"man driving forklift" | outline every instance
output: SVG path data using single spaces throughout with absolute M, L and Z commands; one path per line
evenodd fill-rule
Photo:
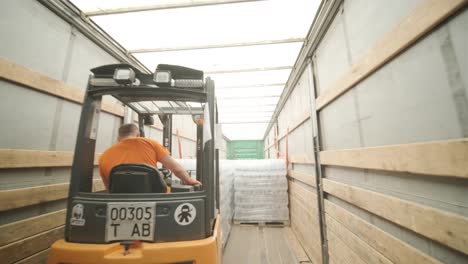
M 202 71 L 175 65 L 159 64 L 154 73 L 145 73 L 127 64 L 113 64 L 92 68 L 84 99 L 78 132 L 71 174 L 64 237 L 53 244 L 48 257 L 48 264 L 119 264 L 157 264 L 168 263 L 219 264 L 222 258 L 222 251 L 218 195 L 219 191 L 219 175 L 217 171 L 218 157 L 216 153 L 214 131 L 217 113 L 214 82 L 208 77 L 204 80 Z M 124 125 L 120 130 L 119 141 L 102 155 L 99 163 L 102 176 L 110 192 L 93 192 L 94 162 L 99 125 L 99 118 L 102 112 L 102 97 L 110 95 L 138 114 L 138 129 L 133 125 Z M 186 115 L 197 125 L 196 152 L 197 156 L 196 179 L 203 183 L 203 187 L 195 187 L 199 182 L 189 178 L 184 169 L 170 157 L 173 115 Z M 144 125 L 152 125 L 156 114 L 163 124 L 163 146 L 145 137 Z M 172 182 L 172 174 L 169 169 L 184 182 L 193 185 L 185 186 Z M 155 168 L 159 160 L 166 168 Z
M 107 190 L 109 190 L 109 178 L 112 168 L 120 164 L 135 163 L 143 163 L 155 167 L 158 161 L 181 180 L 182 183 L 188 185 L 202 185 L 199 181 L 191 178 L 183 167 L 175 160 L 171 157 L 169 151 L 156 141 L 145 137 L 140 137 L 139 129 L 136 125 L 131 123 L 122 125 L 119 129 L 118 142 L 105 151 L 101 156 L 99 160 L 99 168 L 101 177 Z

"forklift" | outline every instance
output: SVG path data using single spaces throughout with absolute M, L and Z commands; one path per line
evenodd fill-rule
M 183 264 L 193 263 L 210 264 L 221 263 L 222 253 L 219 208 L 219 154 L 215 147 L 215 126 L 217 111 L 213 80 L 204 77 L 202 71 L 174 65 L 159 64 L 155 72 L 150 74 L 144 73 L 129 64 L 112 64 L 91 69 L 90 75 L 81 114 L 72 168 L 67 208 L 64 239 L 55 242 L 51 247 L 48 260 L 48 264 L 82 264 L 99 263 L 103 264 L 132 263 L 146 264 L 173 263 Z M 185 186 L 172 181 L 172 174 L 168 169 L 142 164 L 121 164 L 111 170 L 108 192 L 92 192 L 95 150 L 102 99 L 106 95 L 110 95 L 138 114 L 138 124 L 141 136 L 145 136 L 145 125 L 151 125 L 155 122 L 153 116 L 158 115 L 163 125 L 163 144 L 170 152 L 172 143 L 172 115 L 191 115 L 197 128 L 196 179 L 202 182 L 202 186 Z

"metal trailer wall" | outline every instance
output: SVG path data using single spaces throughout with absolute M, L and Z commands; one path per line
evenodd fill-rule
M 47 250 L 51 243 L 63 236 L 64 211 L 71 165 L 82 101 L 88 78 L 90 68 L 104 64 L 117 63 L 117 60 L 73 27 L 38 2 L 33 0 L 23 1 L 6 0 L 1 2 L 0 15 L 0 92 L 0 121 L 2 130 L 0 140 L 0 257 L 2 263 L 42 263 L 47 255 Z M 122 124 L 124 109 L 111 98 L 104 98 L 103 109 L 99 123 L 99 129 L 96 152 L 101 153 L 117 140 L 118 127 Z M 173 123 L 174 133 L 177 128 L 180 132 L 184 157 L 193 157 L 195 152 L 196 129 L 190 117 L 176 117 Z M 155 126 L 146 128 L 149 136 L 160 141 L 162 137 L 161 126 L 159 122 Z M 94 187 L 95 191 L 103 189 L 96 169 Z M 177 157 L 177 136 L 173 140 Z
M 304 68 L 288 97 L 282 98 L 284 103 L 265 138 L 265 155 L 275 159 L 274 129 L 278 128 L 278 151 L 289 160 L 288 178 L 289 182 L 291 225 L 310 258 L 316 263 L 468 263 L 468 96 L 468 36 L 467 32 L 468 18 L 467 1 L 406 0 L 388 1 L 374 1 L 354 0 L 342 2 L 315 49 L 306 51 L 309 55 Z

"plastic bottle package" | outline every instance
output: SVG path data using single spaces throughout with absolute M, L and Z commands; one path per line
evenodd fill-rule
M 229 236 L 231 229 L 232 225 L 232 221 L 234 213 L 234 167 L 236 162 L 227 160 L 220 160 L 220 173 L 219 177 L 220 197 L 220 206 L 221 228 L 223 235 L 223 242 L 225 243 Z M 196 178 L 196 159 L 175 159 L 186 171 L 189 171 L 192 178 Z
M 220 204 L 221 228 L 223 241 L 223 245 L 225 245 L 230 233 L 232 226 L 232 221 L 234 213 L 234 166 L 232 162 L 225 160 L 220 160 L 220 173 L 219 177 L 220 197 Z
M 248 222 L 262 222 L 289 221 L 288 197 L 287 190 L 286 168 L 284 160 L 244 160 L 242 161 L 237 161 L 234 172 L 235 176 L 234 185 L 234 220 Z

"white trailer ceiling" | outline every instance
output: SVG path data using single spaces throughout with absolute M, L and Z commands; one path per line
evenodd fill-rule
M 96 23 L 150 70 L 154 70 L 157 64 L 164 63 L 181 65 L 202 70 L 215 81 L 220 115 L 218 120 L 223 124 L 223 132 L 229 139 L 262 139 L 273 112 L 301 48 L 320 2 L 319 0 L 267 0 L 263 1 L 203 0 L 100 0 L 71 0 L 82 12 Z

